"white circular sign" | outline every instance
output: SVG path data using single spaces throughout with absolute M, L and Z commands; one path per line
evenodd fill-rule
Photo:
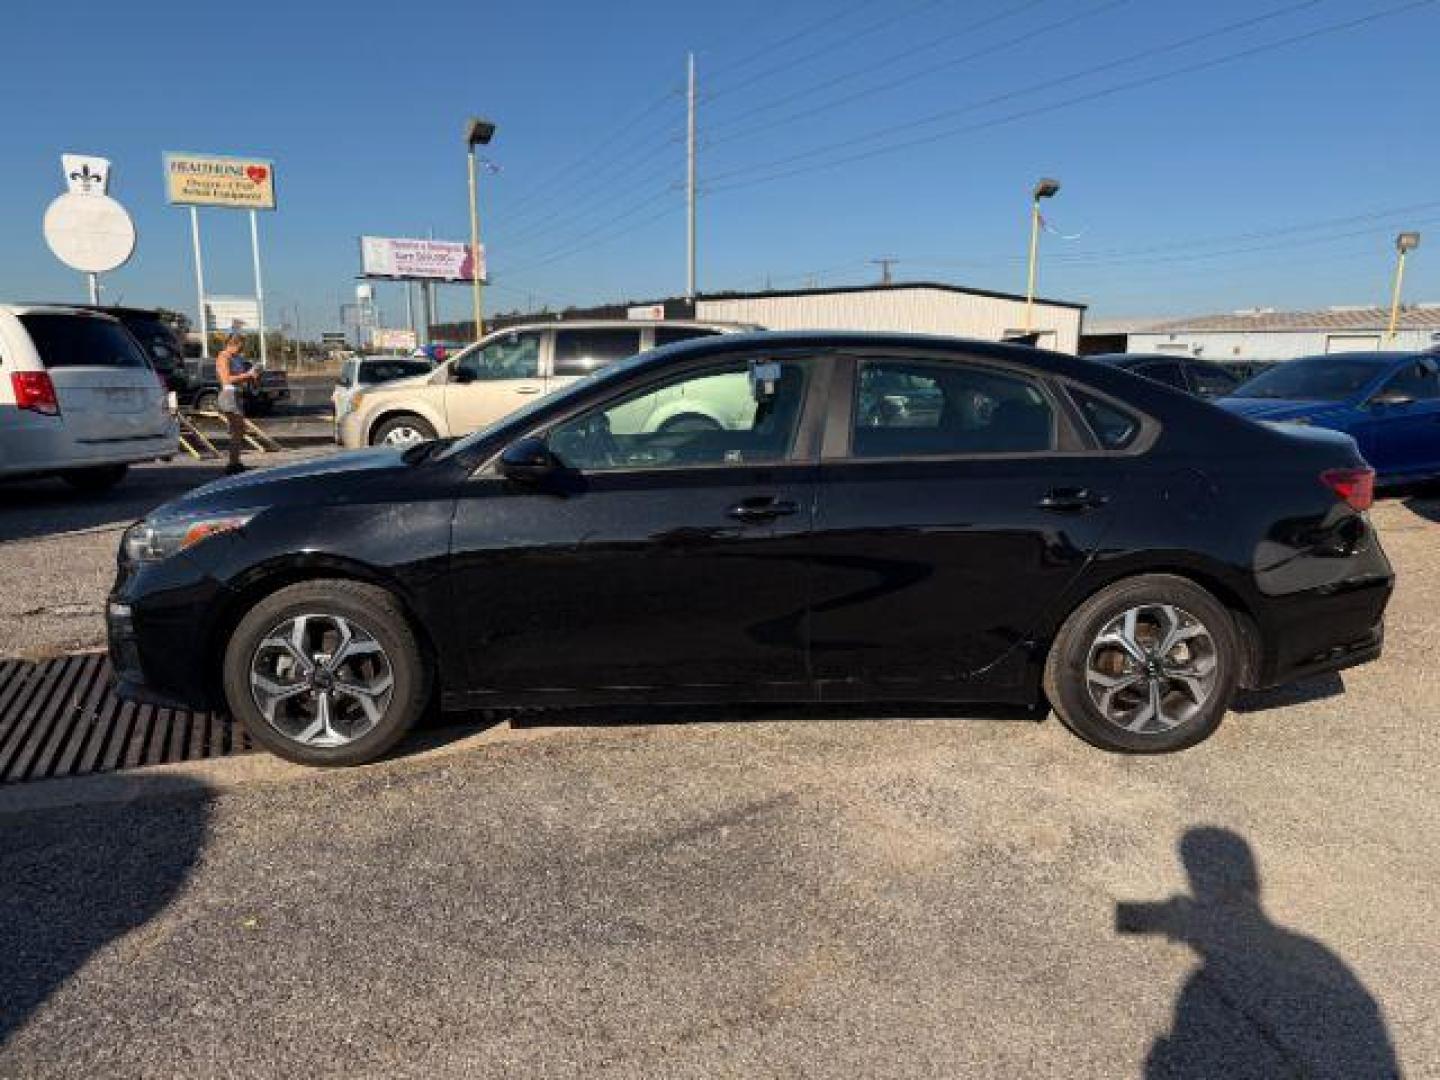
M 105 195 L 67 193 L 61 195 L 50 204 L 44 216 L 44 235 L 53 253 L 68 266 L 86 273 L 103 273 L 116 269 L 129 260 L 135 248 L 136 232 L 130 216 L 117 201 Z

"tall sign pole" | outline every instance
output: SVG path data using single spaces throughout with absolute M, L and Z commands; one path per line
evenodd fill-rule
M 190 210 L 193 249 L 195 264 L 199 323 L 203 356 L 210 357 L 204 276 L 198 216 L 198 207 L 249 210 L 253 268 L 255 279 L 255 305 L 259 336 L 259 358 L 262 368 L 267 362 L 263 287 L 258 238 L 258 210 L 276 210 L 275 174 L 273 162 L 263 159 L 182 152 L 168 152 L 163 155 L 167 203 L 186 207 Z
M 210 356 L 209 333 L 207 323 L 202 253 L 197 207 L 192 204 L 189 208 L 191 224 L 193 253 L 196 277 L 198 316 L 197 324 L 201 337 L 202 356 L 208 360 Z
M 252 246 L 252 257 L 254 273 L 259 340 L 259 359 L 261 369 L 267 365 L 267 358 L 265 307 L 258 239 L 257 213 L 252 209 L 249 215 Z
M 475 340 L 479 341 L 483 335 L 483 297 L 480 271 L 479 240 L 479 229 L 476 156 L 475 143 L 470 143 L 468 155 L 469 199 L 472 267 L 471 271 L 472 283 L 473 312 L 475 328 Z
M 692 51 L 687 58 L 687 184 L 686 188 L 687 204 L 687 275 L 686 298 L 693 305 L 696 297 L 697 283 L 696 279 L 697 245 L 696 216 L 696 78 L 695 59 Z

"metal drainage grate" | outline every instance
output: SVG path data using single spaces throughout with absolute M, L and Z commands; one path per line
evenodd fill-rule
M 223 714 L 167 709 L 121 701 L 113 694 L 108 656 L 89 652 L 41 662 L 0 659 L 0 784 L 111 771 L 157 764 L 218 757 L 251 751 L 254 747 L 246 731 Z

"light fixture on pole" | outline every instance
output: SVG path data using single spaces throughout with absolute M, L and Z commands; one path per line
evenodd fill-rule
M 1061 185 L 1056 179 L 1043 178 L 1036 184 L 1032 194 L 1031 231 L 1030 237 L 1024 329 L 1028 335 L 1032 330 L 1033 308 L 1037 271 L 1039 235 L 1042 220 L 1040 210 L 1040 200 L 1052 197 L 1058 193 Z
M 1394 279 L 1392 297 L 1387 336 L 1392 341 L 1396 338 L 1406 259 L 1409 252 L 1418 248 L 1421 236 L 1420 232 L 1408 231 L 1400 233 L 1396 238 L 1397 264 Z
M 483 336 L 483 305 L 478 206 L 476 145 L 488 145 L 495 132 L 495 124 L 473 116 L 466 122 L 465 137 L 468 154 L 469 200 L 471 235 L 471 269 L 473 305 L 476 342 Z

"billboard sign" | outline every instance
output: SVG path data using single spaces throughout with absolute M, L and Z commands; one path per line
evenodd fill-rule
M 371 330 L 371 343 L 373 348 L 382 349 L 411 351 L 417 347 L 417 336 L 415 331 L 401 328 L 388 328 L 376 327 Z
M 474 262 L 469 244 L 447 241 L 361 236 L 362 273 L 367 276 L 407 280 L 472 281 L 474 277 Z M 485 278 L 485 251 L 483 245 L 479 249 L 479 269 L 481 280 Z
M 259 306 L 255 298 L 240 296 L 212 296 L 205 299 L 206 325 L 218 332 L 253 332 L 258 330 L 260 323 Z
M 164 155 L 167 201 L 173 205 L 189 205 L 251 210 L 274 210 L 276 206 L 274 166 L 271 160 L 171 152 Z

